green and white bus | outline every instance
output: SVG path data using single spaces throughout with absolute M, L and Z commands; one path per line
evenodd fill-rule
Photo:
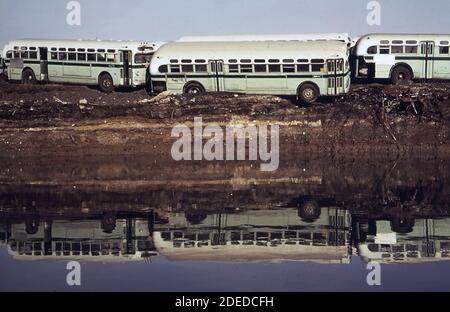
M 217 42 L 170 42 L 161 47 L 153 56 L 150 67 L 153 89 L 155 93 L 166 91 L 170 93 L 234 92 L 253 94 L 295 95 L 302 101 L 306 103 L 312 103 L 320 96 L 334 96 L 346 93 L 350 87 L 349 48 L 345 42 L 335 41 L 314 41 L 308 42 L 286 41 L 221 41 Z
M 130 41 L 73 40 L 19 40 L 8 43 L 3 50 L 3 55 L 8 79 L 12 81 L 21 81 L 25 83 L 34 83 L 38 81 L 92 85 L 98 85 L 103 92 L 111 92 L 116 86 L 128 86 L 133 87 L 145 85 L 148 81 L 147 71 L 153 54 L 161 44 Z
M 356 78 L 381 79 L 390 79 L 393 84 L 409 81 L 416 79 L 450 79 L 450 35 L 428 34 L 371 34 L 363 36 L 359 39 L 355 48 L 356 58 L 355 74 Z

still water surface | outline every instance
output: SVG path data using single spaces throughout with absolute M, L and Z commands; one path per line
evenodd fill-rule
M 436 160 L 420 161 L 321 161 L 305 160 L 282 164 L 278 173 L 262 174 L 250 165 L 234 164 L 230 165 L 154 166 L 146 172 L 145 161 L 118 160 L 74 165 L 70 171 L 60 171 L 57 166 L 42 166 L 40 172 L 24 164 L 20 167 L 3 161 L 0 204 L 0 291 L 311 291 L 450 290 L 450 197 L 448 162 Z M 68 287 L 66 264 L 74 259 L 81 264 L 81 286 Z M 367 264 L 376 262 L 381 265 L 381 286 L 368 286 L 366 279 L 369 272 Z

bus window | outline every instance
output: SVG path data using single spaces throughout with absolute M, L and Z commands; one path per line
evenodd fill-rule
M 97 56 L 97 61 L 100 62 L 105 62 L 106 60 L 106 53 L 98 53 Z
M 406 43 L 408 45 L 417 45 L 418 42 L 415 40 L 407 40 Z
M 418 47 L 416 46 L 405 46 L 405 53 L 412 54 L 416 54 L 418 51 Z
M 6 55 L 7 60 L 8 59 L 12 59 L 13 54 L 12 51 L 8 51 Z
M 29 59 L 37 59 L 37 51 L 30 51 L 29 57 L 31 58 Z
M 115 62 L 115 54 L 108 53 L 107 56 L 107 62 Z
M 182 65 L 182 72 L 193 72 L 194 70 L 194 69 L 193 65 Z
M 308 72 L 310 71 L 309 64 L 298 64 L 297 67 L 297 71 L 300 72 Z
M 180 65 L 171 65 L 170 68 L 172 73 L 179 73 L 180 71 Z
M 269 68 L 269 72 L 281 72 L 281 65 L 270 64 L 268 67 Z M 270 63 L 270 60 L 269 61 Z
M 400 54 L 404 53 L 404 51 L 403 46 L 392 46 L 391 49 L 391 53 L 396 54 Z
M 448 55 L 449 53 L 449 46 L 441 46 L 439 50 L 440 55 L 441 54 Z
M 277 59 L 269 59 L 269 63 L 278 63 L 281 62 Z
M 57 60 L 58 58 L 58 53 L 56 52 L 51 52 L 51 60 Z
M 251 65 L 241 65 L 240 68 L 240 72 L 243 73 L 252 73 L 253 71 L 253 66 Z
M 229 65 L 229 72 L 232 73 L 238 73 L 239 71 L 239 65 Z
M 96 60 L 96 54 L 92 53 L 88 53 L 87 56 L 88 61 L 92 61 L 95 62 Z
M 267 70 L 266 65 L 258 64 L 256 65 L 255 66 L 255 72 L 266 72 Z
M 160 67 L 159 65 L 158 71 L 161 73 L 167 73 L 168 71 L 168 66 L 166 65 L 161 65 Z
M 22 51 L 21 54 L 21 58 L 24 59 L 28 59 L 28 52 L 26 51 Z
M 237 60 L 235 59 L 229 59 L 229 63 L 237 63 Z
M 68 60 L 75 61 L 76 61 L 76 53 L 68 53 Z
M 205 64 L 201 65 L 195 65 L 195 72 L 207 72 L 207 65 Z
M 18 51 L 14 51 L 14 57 L 15 59 L 19 59 L 20 57 L 20 52 Z
M 62 61 L 67 60 L 67 53 L 63 52 L 60 52 L 59 55 L 59 60 L 64 60 Z
M 263 59 L 255 59 L 254 62 L 257 63 L 265 63 L 265 60 Z
M 312 59 L 311 61 L 312 65 L 311 66 L 311 70 L 314 72 L 323 72 L 324 68 L 324 60 L 322 59 Z
M 380 49 L 380 54 L 390 54 L 390 47 L 388 46 L 381 46 Z
M 283 59 L 283 63 L 294 63 L 294 60 L 292 59 Z
M 376 46 L 372 46 L 368 48 L 367 53 L 371 55 L 376 54 L 377 54 L 378 47 Z
M 251 63 L 251 60 L 249 59 L 241 59 L 240 62 L 243 63 Z
M 78 61 L 86 61 L 86 53 L 78 53 Z
M 145 54 L 139 53 L 141 54 L 135 54 L 135 63 L 138 64 L 150 63 L 152 55 L 150 54 Z
M 197 59 L 196 58 L 195 63 L 206 63 L 206 60 L 202 59 Z
M 295 72 L 295 65 L 293 64 L 284 64 L 283 67 L 283 72 L 288 72 L 290 73 Z

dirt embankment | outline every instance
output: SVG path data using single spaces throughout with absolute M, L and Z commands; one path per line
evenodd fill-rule
M 271 96 L 253 96 L 237 94 L 211 94 L 195 96 L 149 96 L 145 90 L 122 90 L 109 94 L 101 93 L 94 88 L 51 84 L 30 86 L 0 82 L 0 146 L 2 151 L 39 151 L 81 149 L 90 152 L 100 152 L 108 146 L 108 153 L 117 148 L 121 151 L 155 151 L 155 145 L 160 152 L 162 144 L 171 144 L 170 130 L 176 124 L 182 122 L 192 125 L 193 117 L 203 117 L 204 123 L 218 123 L 224 125 L 232 121 L 279 124 L 281 129 L 280 143 L 287 152 L 298 152 L 299 147 L 313 151 L 340 152 L 367 152 L 375 149 L 391 152 L 410 152 L 446 154 L 450 151 L 450 83 L 415 84 L 411 86 L 356 85 L 348 95 L 336 98 L 326 98 L 308 107 L 297 106 L 294 99 Z

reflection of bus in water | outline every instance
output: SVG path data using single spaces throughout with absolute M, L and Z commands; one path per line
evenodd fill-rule
M 106 231 L 102 225 L 102 221 L 93 219 L 69 221 L 65 220 L 42 221 L 35 232 L 30 233 L 25 223 L 11 224 L 8 237 L 6 238 L 9 252 L 15 259 L 25 260 L 48 259 L 72 259 L 86 261 L 107 261 L 146 260 L 151 256 L 156 255 L 151 236 L 152 229 L 147 219 L 125 217 L 119 218 L 115 221 L 115 227 Z
M 287 208 L 278 210 L 254 210 L 231 214 L 217 214 L 205 215 L 201 218 L 194 218 L 194 222 L 188 222 L 193 216 L 186 214 L 171 214 L 169 223 L 158 227 L 153 236 L 156 249 L 159 254 L 167 257 L 172 260 L 242 261 L 262 261 L 273 260 L 312 261 L 328 263 L 349 263 L 351 254 L 349 249 L 350 229 L 351 220 L 347 210 L 336 208 L 323 208 L 319 216 L 314 220 L 302 220 L 297 209 L 293 208 Z
M 392 231 L 390 222 L 385 220 L 375 221 L 376 233 L 373 235 L 368 235 L 364 242 L 360 242 L 358 246 L 358 253 L 366 262 L 375 261 L 386 263 L 409 263 L 424 262 L 444 260 L 450 260 L 450 218 L 444 219 L 424 219 L 416 220 L 414 226 L 409 233 L 401 234 Z

